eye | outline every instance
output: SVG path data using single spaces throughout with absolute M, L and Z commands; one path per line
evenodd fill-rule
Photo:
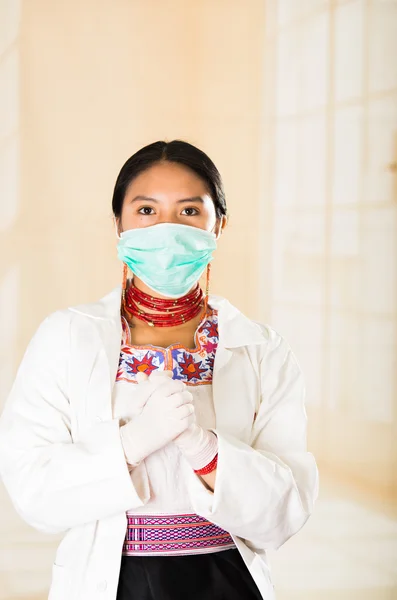
M 189 208 L 185 208 L 183 212 L 182 210 L 182 214 L 184 211 L 196 211 L 192 214 L 188 214 L 187 216 L 194 216 L 198 214 L 199 214 L 199 212 L 196 208 L 192 207 L 187 207 Z
M 154 213 L 146 212 L 140 212 L 143 211 L 150 211 L 155 210 L 152 207 L 148 206 L 143 206 L 145 207 L 141 207 L 138 211 L 138 213 L 148 216 L 152 215 Z

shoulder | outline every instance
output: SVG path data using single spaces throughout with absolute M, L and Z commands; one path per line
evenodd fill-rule
M 261 332 L 266 343 L 267 347 L 275 348 L 282 347 L 289 347 L 287 340 L 275 329 L 271 325 L 254 320 L 251 321 L 260 328 Z
M 83 304 L 78 304 L 54 311 L 44 318 L 39 325 L 35 334 L 36 337 L 45 338 L 47 337 L 51 339 L 55 336 L 68 334 L 71 328 L 75 329 L 84 328 L 93 324 L 95 320 L 99 321 L 113 319 L 120 315 L 120 308 L 121 286 L 118 286 L 113 289 L 105 296 L 96 301 Z
M 68 309 L 61 309 L 53 312 L 49 314 L 39 323 L 28 344 L 26 351 L 26 355 L 33 354 L 44 354 L 49 357 L 62 354 L 65 348 L 65 341 L 68 341 L 70 326 L 70 315 Z
M 269 324 L 260 322 L 250 318 L 234 305 L 227 299 L 221 296 L 210 295 L 210 306 L 218 310 L 220 330 L 225 347 L 231 348 L 246 347 L 253 351 L 260 359 L 274 357 L 278 360 L 283 360 L 292 355 L 292 351 L 288 342 L 280 333 Z
M 59 351 L 69 345 L 71 334 L 75 334 L 80 331 L 84 331 L 93 321 L 86 315 L 75 312 L 74 307 L 70 307 L 56 310 L 50 313 L 40 321 L 29 343 L 28 348 L 52 349 L 54 351 L 55 347 Z
M 57 310 L 47 315 L 39 324 L 34 334 L 33 339 L 40 338 L 44 339 L 47 338 L 51 339 L 58 334 L 68 329 L 70 325 L 70 313 L 68 309 L 60 309 L 62 310 Z
M 275 329 L 271 325 L 262 323 L 257 321 L 252 321 L 259 326 L 266 341 L 263 345 L 261 355 L 261 359 L 267 367 L 271 364 L 277 364 L 279 368 L 284 365 L 288 365 L 288 367 L 300 372 L 300 366 L 296 356 L 291 347 L 287 339 L 283 336 Z

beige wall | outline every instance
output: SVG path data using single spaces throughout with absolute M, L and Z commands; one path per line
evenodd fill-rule
M 366 496 L 375 495 L 384 503 L 397 502 L 397 144 L 397 69 L 391 57 L 397 54 L 397 3 L 380 0 L 359 0 L 294 2 L 269 0 L 265 41 L 266 76 L 265 115 L 267 160 L 266 195 L 272 201 L 268 209 L 267 230 L 273 241 L 268 246 L 272 289 L 268 296 L 270 321 L 290 340 L 306 373 L 308 410 L 310 418 L 310 441 L 324 472 L 330 471 L 354 483 Z
M 126 158 L 144 144 L 160 139 L 180 137 L 200 146 L 211 155 L 224 175 L 231 215 L 230 229 L 214 269 L 217 289 L 243 304 L 250 312 L 256 308 L 256 283 L 243 266 L 249 263 L 257 243 L 257 223 L 252 214 L 257 210 L 259 175 L 257 154 L 261 108 L 257 85 L 261 70 L 263 15 L 261 2 L 253 3 L 249 15 L 241 3 L 234 12 L 228 28 L 224 18 L 226 3 L 218 2 L 215 10 L 210 2 L 201 4 L 200 10 L 183 1 L 108 2 L 56 3 L 46 0 L 23 3 L 20 37 L 21 91 L 21 174 L 21 212 L 12 230 L 27 236 L 32 258 L 21 278 L 23 298 L 33 284 L 40 286 L 44 294 L 33 297 L 34 311 L 25 315 L 24 327 L 29 328 L 33 319 L 60 305 L 98 298 L 119 280 L 119 265 L 115 255 L 115 239 L 111 219 L 111 193 L 118 171 Z M 234 266 L 235 279 L 229 276 L 231 261 Z
M 12 325 L 8 315 L 5 319 L 10 332 L 0 351 L 8 360 L 7 373 L 16 368 L 9 361 L 11 343 L 17 361 L 40 319 L 56 308 L 99 298 L 120 281 L 120 268 L 115 249 L 116 242 L 111 216 L 111 197 L 115 180 L 123 162 L 141 146 L 159 139 L 183 138 L 202 148 L 211 156 L 224 176 L 230 214 L 229 232 L 224 236 L 213 270 L 213 291 L 228 296 L 250 314 L 258 312 L 258 279 L 252 276 L 257 270 L 259 184 L 261 175 L 258 154 L 261 112 L 260 79 L 263 61 L 262 42 L 264 8 L 261 2 L 253 2 L 249 13 L 240 2 L 228 13 L 227 2 L 201 3 L 199 10 L 183 0 L 132 2 L 128 1 L 55 3 L 48 0 L 23 1 L 18 12 L 16 0 L 8 0 L 4 5 L 3 69 L 3 82 L 10 100 L 2 113 L 9 131 L 0 142 L 5 155 L 4 168 L 8 170 L 10 161 L 15 174 L 7 175 L 1 202 L 4 220 L 8 221 L 1 234 L 0 275 L 9 281 L 3 302 L 14 315 Z M 16 206 L 15 214 L 9 214 L 9 203 Z

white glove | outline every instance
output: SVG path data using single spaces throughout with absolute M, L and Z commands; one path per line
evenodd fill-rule
M 143 385 L 137 385 L 122 381 L 117 384 L 117 398 L 113 405 L 113 418 L 118 418 L 120 426 L 125 424 L 140 414 L 155 387 L 162 385 L 163 379 L 157 378 L 151 380 L 151 384 Z M 144 373 L 138 372 L 136 375 L 136 380 L 138 384 L 142 383 L 148 380 L 148 376 Z M 172 377 L 172 371 L 161 371 L 162 374 Z
M 182 381 L 170 379 L 164 372 L 154 371 L 148 379 L 137 384 L 148 387 L 148 400 L 142 408 L 140 413 L 126 424 L 120 427 L 120 433 L 125 455 L 128 463 L 133 466 L 137 466 L 140 462 L 152 453 L 170 442 L 188 428 L 194 421 L 194 408 L 191 393 L 185 390 L 186 386 Z
M 176 438 L 173 440 L 193 469 L 194 470 L 200 470 L 209 464 L 215 457 L 218 451 L 218 440 L 216 435 L 212 432 L 205 430 L 195 422 L 192 425 Z

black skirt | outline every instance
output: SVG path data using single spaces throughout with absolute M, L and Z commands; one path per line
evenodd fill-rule
M 117 600 L 263 600 L 257 587 L 238 550 L 232 549 L 205 554 L 178 556 L 122 556 L 117 596 Z

